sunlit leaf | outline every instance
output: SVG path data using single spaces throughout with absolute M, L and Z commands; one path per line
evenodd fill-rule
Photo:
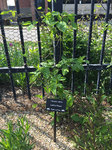
M 71 24 L 74 30 L 78 29 L 77 28 L 77 27 L 76 23 L 72 22 Z
M 42 99 L 42 95 L 36 95 L 36 97 L 40 98 L 41 99 Z
M 26 21 L 28 22 L 22 22 L 22 25 L 28 26 L 26 25 L 31 25 L 31 21 Z
M 67 22 L 62 21 L 58 23 L 56 24 L 58 25 L 56 25 L 58 29 L 62 32 L 65 32 L 68 28 L 67 24 L 65 23 Z
M 41 6 L 36 9 L 40 10 L 42 9 L 42 8 Z
M 53 16 L 57 16 L 61 14 L 60 13 L 55 11 L 53 11 L 52 14 Z
M 15 17 L 16 13 L 16 11 L 11 11 L 13 17 Z
M 37 106 L 37 104 L 33 104 L 32 107 L 34 110 Z
M 100 5 L 96 5 L 96 7 L 103 7 Z
M 31 31 L 34 27 L 34 25 L 32 24 L 28 26 L 27 29 L 29 31 Z
M 1 15 L 9 14 L 11 12 L 9 11 L 3 11 L 2 10 Z

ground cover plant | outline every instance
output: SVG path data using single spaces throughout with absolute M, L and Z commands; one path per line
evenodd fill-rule
M 24 117 L 22 117 L 18 119 L 16 124 L 14 125 L 11 120 L 9 123 L 8 121 L 7 125 L 8 129 L 0 129 L 0 149 L 3 150 L 31 150 L 34 146 L 33 142 L 32 144 L 31 141 L 31 137 L 30 137 L 28 132 L 30 127 L 29 123 L 28 125 L 28 120 Z
M 82 97 L 78 95 L 78 98 L 76 95 L 76 100 L 74 103 L 74 114 L 71 116 L 71 120 L 76 123 L 74 124 L 73 122 L 74 128 L 72 135 L 73 135 L 72 138 L 73 138 L 75 143 L 75 147 L 78 149 L 82 149 L 87 150 L 85 149 L 94 150 L 106 149 L 110 150 L 112 146 L 111 144 L 112 134 L 111 136 L 112 126 L 112 122 L 111 117 L 106 116 L 105 111 L 105 106 L 101 104 L 105 99 L 106 98 L 105 95 L 95 95 L 84 97 Z

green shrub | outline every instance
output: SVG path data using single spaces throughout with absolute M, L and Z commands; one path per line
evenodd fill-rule
M 0 129 L 0 149 L 3 150 L 31 150 L 34 146 L 34 144 L 32 144 L 31 139 L 31 137 L 30 137 L 28 132 L 30 127 L 30 125 L 28 123 L 27 119 L 24 117 L 21 118 L 17 120 L 17 124 L 14 125 L 11 120 L 9 123 L 8 121 L 7 127 L 8 125 L 8 129 Z
M 74 17 L 74 15 L 65 13 L 60 14 L 59 12 L 50 12 L 45 16 L 44 16 L 42 25 L 40 27 L 41 38 L 42 60 L 44 62 L 49 60 L 53 61 L 54 59 L 54 51 L 53 47 L 54 35 L 59 42 L 61 41 L 63 45 L 63 58 L 66 59 L 72 58 L 73 48 L 73 29 L 77 30 L 76 43 L 76 58 L 80 57 L 81 56 L 85 56 L 85 60 L 86 58 L 88 41 L 89 27 L 84 25 L 84 22 L 78 21 L 77 25 L 73 23 Z M 95 64 L 99 64 L 100 54 L 102 47 L 103 33 L 107 28 L 108 30 L 107 35 L 107 39 L 105 45 L 105 51 L 103 63 L 108 63 L 108 65 L 111 61 L 111 53 L 112 41 L 111 43 L 112 31 L 111 24 L 108 24 L 108 28 L 106 25 L 103 21 L 99 24 L 96 20 L 93 25 L 92 38 L 91 43 L 90 54 L 90 58 L 89 63 Z M 7 43 L 9 51 L 9 53 L 11 61 L 11 66 L 22 66 L 24 65 L 21 44 L 20 42 L 15 41 L 13 42 L 11 41 Z M 36 67 L 39 63 L 39 58 L 38 43 L 29 41 L 25 43 L 25 49 L 26 53 L 23 55 L 27 57 L 27 62 L 28 66 L 32 66 Z M 80 91 L 81 92 L 83 91 L 84 83 L 84 71 L 82 72 L 75 73 L 75 82 L 76 90 Z M 89 92 L 96 88 L 96 85 L 97 71 L 89 71 L 88 76 L 88 85 L 90 85 L 89 90 Z M 109 86 L 107 86 L 107 84 L 109 85 L 109 81 L 110 75 L 111 73 L 109 69 L 105 71 L 104 70 L 102 71 L 101 86 L 101 87 L 105 87 L 106 92 L 107 91 Z M 0 43 L 0 67 L 6 67 L 7 65 L 6 58 L 5 56 L 3 43 Z M 23 90 L 23 88 L 25 84 L 24 75 L 20 73 L 21 74 L 14 74 L 15 85 L 21 86 Z M 72 72 L 69 70 L 70 71 L 66 74 L 67 80 L 68 86 L 70 86 L 70 81 Z M 61 34 L 58 34 L 58 31 L 63 33 L 63 37 Z M 33 24 L 29 23 L 31 27 L 35 26 Z M 5 76 L 2 81 L 7 77 Z M 55 18 L 57 18 L 57 21 L 55 21 Z M 38 79 L 38 83 L 39 85 L 39 81 Z
M 109 119 L 109 117 L 105 115 L 104 106 L 102 105 L 102 101 L 104 101 L 106 97 L 105 95 L 99 96 L 101 95 L 96 95 L 98 96 L 92 96 L 86 97 L 82 99 L 81 97 L 78 97 L 78 102 L 79 103 L 75 102 L 74 107 L 75 111 L 71 118 L 73 120 L 75 128 L 74 129 L 74 141 L 77 149 L 86 150 L 99 150 L 101 149 L 106 150 L 110 150 L 112 147 L 112 141 L 111 143 L 112 135 L 112 125 L 111 116 Z

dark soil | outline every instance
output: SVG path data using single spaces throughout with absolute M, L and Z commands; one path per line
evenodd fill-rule
M 41 89 L 36 87 L 32 87 L 31 90 L 31 101 L 28 97 L 27 93 L 25 94 L 23 94 L 21 89 L 17 87 L 15 88 L 17 97 L 17 98 L 16 102 L 14 99 L 12 90 L 10 86 L 6 86 L 2 85 L 0 87 L 0 113 L 4 113 L 10 111 L 26 111 L 31 110 L 32 112 L 32 109 L 33 111 L 32 105 L 36 103 L 37 105 L 37 107 L 33 110 L 35 111 L 44 111 L 45 109 L 45 100 L 43 99 L 37 98 L 36 95 L 41 95 Z

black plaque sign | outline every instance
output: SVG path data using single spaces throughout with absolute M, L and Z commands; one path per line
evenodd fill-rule
M 46 106 L 46 110 L 50 111 L 61 112 L 65 112 L 66 110 L 66 100 L 50 99 L 47 99 Z

